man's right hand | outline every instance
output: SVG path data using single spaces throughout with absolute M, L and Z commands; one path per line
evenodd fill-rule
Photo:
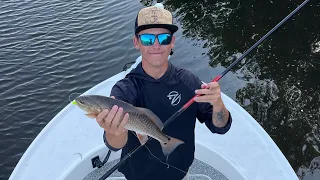
M 113 106 L 111 110 L 105 109 L 100 113 L 97 115 L 96 120 L 100 127 L 101 127 L 107 132 L 105 133 L 111 135 L 115 136 L 118 136 L 124 133 L 127 133 L 128 130 L 124 128 L 128 121 L 129 115 L 127 112 L 123 117 L 123 108 L 115 105 L 116 106 Z M 110 97 L 114 98 L 116 97 L 112 96 Z

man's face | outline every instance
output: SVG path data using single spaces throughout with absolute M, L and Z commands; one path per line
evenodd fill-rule
M 147 61 L 150 65 L 155 66 L 160 66 L 165 62 L 166 62 L 170 53 L 174 46 L 175 37 L 173 35 L 171 43 L 167 45 L 160 45 L 158 39 L 159 38 L 156 38 L 154 44 L 150 46 L 146 46 L 142 44 L 141 43 L 140 39 L 135 36 L 134 39 L 134 45 L 136 49 L 140 49 L 141 54 L 143 59 Z M 152 29 L 147 29 L 139 32 L 138 35 L 145 34 L 160 34 L 167 33 L 171 34 L 169 30 L 162 28 L 150 28 Z

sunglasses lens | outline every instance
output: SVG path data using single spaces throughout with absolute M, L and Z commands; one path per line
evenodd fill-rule
M 150 34 L 142 34 L 141 36 L 140 34 L 140 39 L 142 44 L 146 46 L 150 46 L 154 44 L 155 38 L 155 36 Z
M 171 34 L 160 34 L 159 36 L 158 34 L 158 39 L 160 44 L 163 45 L 167 45 L 171 43 L 172 38 Z
M 139 35 L 142 45 L 146 46 L 150 46 L 154 44 L 156 37 L 155 35 L 151 34 L 142 34 L 140 35 Z M 166 45 L 170 44 L 172 39 L 172 35 L 170 34 L 159 34 L 158 37 L 157 36 L 160 45 Z

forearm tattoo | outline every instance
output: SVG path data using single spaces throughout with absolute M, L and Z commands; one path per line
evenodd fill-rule
M 228 121 L 228 115 L 229 114 L 225 113 L 224 109 L 221 110 L 217 112 L 213 112 L 212 119 L 213 119 L 213 123 L 218 127 L 222 127 L 226 126 L 226 125 Z

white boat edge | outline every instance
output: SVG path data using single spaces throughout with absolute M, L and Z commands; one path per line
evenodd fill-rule
M 270 137 L 255 119 L 239 105 L 226 95 L 222 93 L 222 97 L 233 118 L 233 123 L 229 132 L 224 135 L 213 134 L 202 124 L 197 121 L 195 133 L 196 137 L 196 148 L 195 157 L 213 167 L 222 173 L 230 180 L 236 179 L 253 180 L 265 179 L 276 180 L 293 180 L 298 179 L 294 171 L 289 163 L 278 147 Z M 63 109 L 47 124 L 30 145 L 23 155 L 10 176 L 9 180 L 32 179 L 44 179 L 48 180 L 67 179 L 65 180 L 82 179 L 97 168 L 92 168 L 91 159 L 98 155 L 102 161 L 109 149 L 104 145 L 102 138 L 102 131 L 95 121 L 87 118 L 81 110 L 70 103 Z M 121 79 L 135 67 L 141 60 L 141 55 L 130 68 L 107 79 L 85 92 L 84 94 L 99 94 L 109 96 L 112 85 Z M 121 151 L 111 153 L 109 161 L 119 158 Z

